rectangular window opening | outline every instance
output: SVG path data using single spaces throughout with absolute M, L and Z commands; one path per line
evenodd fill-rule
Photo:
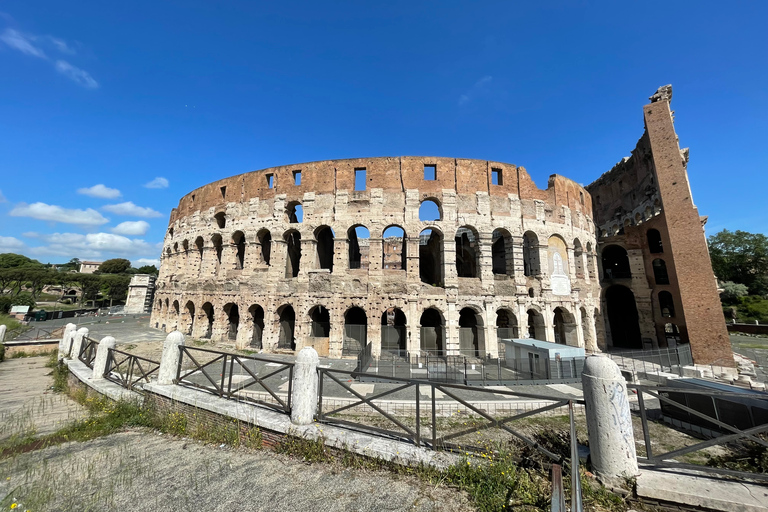
M 267 174 L 266 177 L 268 188 L 270 189 L 274 188 L 274 175 L 272 174 Z
M 194 203 L 195 199 L 195 195 L 194 193 L 191 197 L 192 202 Z
M 355 168 L 355 191 L 362 191 L 366 190 L 367 184 L 367 177 L 366 168 Z
M 584 193 L 580 191 L 579 193 L 580 195 L 580 202 L 583 207 L 585 204 Z
M 436 180 L 436 165 L 432 164 L 431 165 L 425 164 L 424 167 L 424 180 L 428 181 L 432 181 Z
M 492 168 L 492 184 L 495 185 L 503 185 L 503 178 L 502 169 L 498 168 Z
M 294 185 L 297 186 L 301 185 L 301 170 L 294 170 L 293 173 L 294 181 Z
M 222 186 L 221 188 L 220 186 L 220 191 L 223 199 L 224 198 L 226 197 L 226 186 Z

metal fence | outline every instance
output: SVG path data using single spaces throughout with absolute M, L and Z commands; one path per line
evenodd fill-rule
M 175 384 L 202 389 L 223 398 L 260 404 L 285 413 L 291 413 L 291 391 L 294 363 L 256 356 L 244 356 L 223 352 L 179 345 L 180 355 Z
M 693 360 L 690 347 L 687 343 L 674 348 L 647 350 L 626 350 L 611 348 L 609 352 L 605 352 L 612 360 L 622 367 L 644 372 L 662 371 L 676 373 L 682 377 L 682 366 L 688 366 L 693 365 Z
M 105 378 L 129 390 L 140 390 L 134 387 L 140 383 L 148 383 L 151 376 L 158 372 L 160 364 L 155 361 L 132 354 L 114 349 L 109 349 L 107 358 L 107 362 L 104 375 Z
M 99 342 L 93 338 L 87 337 L 83 337 L 82 343 L 80 348 L 80 352 L 78 355 L 78 359 L 85 364 L 89 368 L 93 369 L 93 362 L 95 358 Z
M 345 324 L 344 327 L 344 336 L 342 348 L 342 356 L 358 356 L 367 344 L 367 325 Z

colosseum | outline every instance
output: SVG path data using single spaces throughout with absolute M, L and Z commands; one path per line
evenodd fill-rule
M 608 347 L 657 348 L 690 341 L 697 362 L 711 362 L 728 354 L 727 339 L 702 227 L 687 185 L 687 152 L 680 152 L 669 107 L 672 92 L 662 88 L 645 108 L 646 131 L 631 155 L 586 188 L 559 174 L 550 176 L 546 189 L 539 189 L 523 167 L 494 161 L 430 157 L 393 157 L 334 160 L 269 168 L 219 180 L 187 193 L 172 212 L 165 240 L 151 320 L 153 326 L 169 331 L 177 329 L 194 337 L 233 341 L 237 347 L 290 352 L 312 345 L 320 355 L 334 357 L 354 356 L 367 346 L 375 353 L 498 356 L 498 339 L 528 337 L 597 351 Z M 665 265 L 665 280 L 659 279 L 658 261 Z M 696 268 L 674 263 L 695 260 Z

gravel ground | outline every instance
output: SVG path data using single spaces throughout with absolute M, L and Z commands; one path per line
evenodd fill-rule
M 296 510 L 301 511 L 467 511 L 474 510 L 463 493 L 443 486 L 436 487 L 417 479 L 381 471 L 354 470 L 331 464 L 307 464 L 297 459 L 265 450 L 248 450 L 208 445 L 144 431 L 129 431 L 83 443 L 70 443 L 20 455 L 0 462 L 0 508 L 7 509 L 15 500 L 19 503 L 18 510 L 97 510 L 228 511 Z

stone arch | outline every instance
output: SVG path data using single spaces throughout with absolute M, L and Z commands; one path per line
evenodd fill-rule
M 540 311 L 536 307 L 532 307 L 527 310 L 527 318 L 528 338 L 535 339 L 542 341 L 547 341 L 546 336 L 546 326 L 544 317 Z
M 201 308 L 201 318 L 206 322 L 204 326 L 205 331 L 203 333 L 199 338 L 209 339 L 212 337 L 214 321 L 214 310 L 213 305 L 209 302 L 205 302 Z
M 265 228 L 263 228 L 257 232 L 257 237 L 259 249 L 258 251 L 259 263 L 263 265 L 270 266 L 271 259 L 272 239 L 270 231 Z
M 655 285 L 663 285 L 670 284 L 669 277 L 665 261 L 661 258 L 653 259 L 652 266 L 654 275 Z
M 322 305 L 318 305 L 311 308 L 308 312 L 310 327 L 310 336 L 317 338 L 328 338 L 330 335 L 331 326 L 330 319 L 330 311 Z
M 223 248 L 223 240 L 221 234 L 215 233 L 211 238 L 211 240 L 216 257 L 217 267 L 221 264 L 222 260 Z
M 285 277 L 297 277 L 299 273 L 301 256 L 301 234 L 296 230 L 287 230 L 284 235 L 284 240 L 286 243 L 286 249 L 287 253 L 286 258 L 286 268 Z
M 246 247 L 246 238 L 243 232 L 238 230 L 233 233 L 231 241 L 231 244 L 233 247 L 235 255 L 235 269 L 243 269 L 245 265 Z
M 480 278 L 480 243 L 479 236 L 475 228 L 466 225 L 459 228 L 456 233 L 455 238 L 456 269 L 458 277 L 476 278 Z
M 579 346 L 577 328 L 577 323 L 573 315 L 565 307 L 556 307 L 553 312 L 553 323 L 555 339 L 555 343 L 571 346 Z
M 286 209 L 286 218 L 285 220 L 289 223 L 303 223 L 303 207 L 301 201 L 292 201 L 287 204 Z
M 367 344 L 367 316 L 364 310 L 357 306 L 353 306 L 346 311 L 344 315 L 344 336 L 342 348 L 342 355 L 347 356 L 358 356 Z
M 420 203 L 419 212 L 419 220 L 424 222 L 439 221 L 443 220 L 443 212 L 441 203 L 437 198 L 433 197 L 424 198 Z
M 514 264 L 513 241 L 511 234 L 508 230 L 501 228 L 496 228 L 492 234 L 492 272 L 496 275 L 505 275 L 514 276 Z
M 539 243 L 538 237 L 533 231 L 526 231 L 523 236 L 523 252 L 524 274 L 526 276 L 535 276 L 540 274 Z
M 671 318 L 675 317 L 675 311 L 674 302 L 672 294 L 668 291 L 660 291 L 658 294 L 658 299 L 661 316 L 665 318 Z
M 189 248 L 189 241 L 188 239 L 184 239 L 182 243 L 182 249 L 185 253 L 188 252 Z
M 219 212 L 214 215 L 214 220 L 216 221 L 217 225 L 220 229 L 224 229 L 226 225 L 226 216 L 225 212 Z
M 383 230 L 382 235 L 382 268 L 386 270 L 407 270 L 407 237 L 405 231 L 401 226 L 395 225 L 390 225 Z
M 445 355 L 445 321 L 442 313 L 437 308 L 431 307 L 423 311 L 420 320 L 420 351 L 440 356 Z
M 423 283 L 439 287 L 444 287 L 443 262 L 444 255 L 443 246 L 443 234 L 436 228 L 430 227 L 422 231 L 419 236 L 419 258 L 420 278 Z
M 585 271 L 584 260 L 584 253 L 582 245 L 579 239 L 577 238 L 573 240 L 574 256 L 574 262 L 575 272 L 576 278 L 583 278 L 587 276 Z
M 387 352 L 404 356 L 407 348 L 407 320 L 406 316 L 400 308 L 389 308 L 383 312 L 381 319 L 381 350 Z
M 188 301 L 185 305 L 184 311 L 183 324 L 182 332 L 187 335 L 192 335 L 194 327 L 195 319 L 195 306 L 192 301 Z
M 655 254 L 663 253 L 663 246 L 661 236 L 659 231 L 655 229 L 649 229 L 646 234 L 647 241 L 650 253 Z
M 499 340 L 504 339 L 515 339 L 520 337 L 518 322 L 517 317 L 513 311 L 509 308 L 501 307 L 496 312 L 496 321 L 497 337 Z
M 240 325 L 240 317 L 238 304 L 233 303 L 229 303 L 222 307 L 227 319 L 227 330 L 226 339 L 233 341 L 237 340 L 237 337 Z
M 324 225 L 317 228 L 314 233 L 316 242 L 316 259 L 317 268 L 330 270 L 328 271 L 333 273 L 334 247 L 334 241 L 335 235 L 332 229 L 328 225 Z
M 609 245 L 602 249 L 602 262 L 605 279 L 610 279 L 631 278 L 631 272 L 628 255 L 626 249 L 618 245 Z
M 174 253 L 178 253 L 179 251 L 179 246 L 178 242 L 175 242 L 173 246 L 173 249 Z
M 460 353 L 465 356 L 484 357 L 486 352 L 484 334 L 482 314 L 471 307 L 464 307 L 459 312 L 459 343 Z
M 278 341 L 277 348 L 287 350 L 296 350 L 295 335 L 295 320 L 296 318 L 294 308 L 289 304 L 281 306 L 277 311 L 279 328 L 278 335 Z
M 249 307 L 248 312 L 250 321 L 252 325 L 252 334 L 249 346 L 258 349 L 263 349 L 264 314 L 264 310 L 260 305 L 254 304 Z
M 612 285 L 605 291 L 607 313 L 611 334 L 611 345 L 618 348 L 642 349 L 642 342 L 637 309 L 634 294 L 629 288 L 621 285 Z
M 370 232 L 364 225 L 358 224 L 350 227 L 347 233 L 348 245 L 348 263 L 350 269 L 369 269 L 370 247 Z

